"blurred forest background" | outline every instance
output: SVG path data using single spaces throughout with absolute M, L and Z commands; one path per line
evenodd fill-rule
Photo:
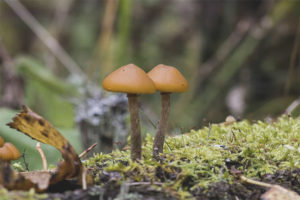
M 40 162 L 35 149 L 35 142 L 5 126 L 20 109 L 21 105 L 25 104 L 47 119 L 67 137 L 80 153 L 82 149 L 79 133 L 79 125 L 75 122 L 79 117 L 78 107 L 90 98 L 101 98 L 101 82 L 106 75 L 122 65 L 133 63 L 147 71 L 161 63 L 177 67 L 185 76 L 191 86 L 187 93 L 172 94 L 169 133 L 178 134 L 188 132 L 191 128 L 196 129 L 211 122 L 222 122 L 229 114 L 239 119 L 259 120 L 268 116 L 275 117 L 283 113 L 292 102 L 300 98 L 300 1 L 296 0 L 173 0 L 60 0 L 45 1 L 37 0 L 0 0 L 0 79 L 1 83 L 0 106 L 0 134 L 8 141 L 15 143 L 20 150 L 27 152 L 26 161 L 30 163 L 32 168 L 39 167 Z M 144 95 L 140 97 L 143 133 L 155 133 L 155 128 L 160 115 L 160 94 Z M 57 160 L 58 153 L 50 147 L 42 146 L 48 153 L 49 163 Z M 293 110 L 292 115 L 299 116 L 300 108 Z

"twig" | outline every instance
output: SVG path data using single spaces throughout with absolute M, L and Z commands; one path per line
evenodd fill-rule
M 250 184 L 252 184 L 260 186 L 269 188 L 273 186 L 274 185 L 258 181 L 253 180 L 246 177 L 241 174 L 241 171 L 235 169 L 235 166 L 232 166 L 230 170 L 230 171 L 234 176 L 239 178 L 240 180 Z
M 41 150 L 40 142 L 37 142 L 36 147 L 36 148 L 40 155 L 42 160 L 43 166 L 43 170 L 46 171 L 47 171 L 48 167 L 47 166 L 47 161 L 44 153 L 42 149 Z
M 248 183 L 260 186 L 269 188 L 273 186 L 274 185 L 258 181 L 253 180 L 246 177 L 242 175 L 240 175 L 239 178 L 243 181 L 247 183 Z
M 23 159 L 23 160 L 25 167 L 26 171 L 29 171 L 29 167 L 28 164 L 25 159 L 25 153 L 26 149 L 25 148 L 21 156 Z
M 198 99 L 194 98 L 201 107 L 197 110 L 198 115 L 196 120 L 202 119 L 207 113 L 213 105 L 217 98 L 225 94 L 222 90 L 231 83 L 234 76 L 244 65 L 245 61 L 252 55 L 259 46 L 263 40 L 270 32 L 272 28 L 276 26 L 284 16 L 288 14 L 291 9 L 292 9 L 294 4 L 286 1 L 275 1 L 274 5 L 271 11 L 261 18 L 258 23 L 251 26 L 249 30 L 249 34 L 247 34 L 242 43 L 235 48 L 234 50 L 221 64 L 219 71 L 208 82 L 201 93 L 201 97 L 197 98 Z M 283 8 L 279 13 L 278 8 Z
M 111 39 L 114 26 L 115 19 L 117 12 L 118 5 L 119 1 L 117 0 L 109 0 L 111 1 L 107 1 L 106 4 L 105 8 L 104 15 L 101 27 L 101 31 L 99 40 L 99 44 L 100 52 L 102 53 L 106 51 L 109 44 L 110 40 Z
M 76 74 L 86 79 L 85 75 L 78 65 L 77 64 L 60 45 L 55 38 L 53 38 L 49 32 L 37 21 L 34 17 L 19 1 L 20 0 L 4 0 L 10 7 L 20 18 L 40 39 L 49 49 L 52 53 L 67 69 L 70 73 Z
M 200 67 L 198 71 L 197 70 L 196 77 L 205 77 L 209 74 L 226 59 L 235 48 L 242 42 L 244 38 L 248 33 L 253 24 L 252 20 L 251 18 L 247 18 L 238 22 L 236 29 L 235 29 L 218 49 L 215 55 L 209 60 L 203 64 L 201 68 Z M 198 86 L 202 79 L 198 79 Z
M 287 95 L 288 95 L 290 89 L 291 81 L 291 77 L 293 76 L 295 67 L 296 67 L 297 61 L 297 56 L 299 52 L 300 46 L 300 17 L 298 20 L 298 26 L 296 31 L 294 44 L 292 52 L 290 58 L 289 68 L 288 70 L 287 77 L 284 90 L 284 94 Z
M 85 190 L 87 189 L 87 184 L 86 180 L 87 176 L 87 168 L 83 167 L 82 178 L 82 189 Z
M 145 185 L 163 185 L 163 183 L 157 182 L 134 182 L 130 183 L 126 183 L 126 185 L 130 186 Z
M 284 113 L 284 114 L 288 114 L 289 115 L 290 114 L 299 106 L 300 102 L 300 97 L 299 97 L 291 103 L 287 108 Z
M 3 42 L 2 41 L 1 34 L 0 37 L 0 58 L 2 59 L 3 65 L 2 63 L 2 67 L 0 70 L 1 78 L 0 78 L 2 83 L 1 86 L 1 93 L 2 98 L 0 102 L 0 106 L 15 108 L 17 108 L 22 104 L 23 88 L 23 83 L 22 78 L 18 76 L 14 70 L 14 64 L 13 60 L 9 54 Z
M 62 1 L 59 1 L 57 5 L 56 6 L 54 20 L 55 20 L 54 25 L 55 29 L 54 34 L 55 38 L 59 38 L 59 36 L 61 32 L 64 28 L 68 20 L 69 12 L 71 9 L 72 5 L 74 1 L 75 0 L 66 0 Z
M 87 149 L 82 152 L 79 156 L 79 158 L 82 158 L 83 157 L 91 150 L 98 144 L 96 143 L 95 143 L 92 145 Z
M 99 36 L 95 50 L 93 53 L 91 64 L 88 72 L 88 76 L 94 78 L 97 71 L 99 66 L 101 66 L 101 75 L 107 74 L 111 69 L 114 58 L 112 57 L 114 56 L 111 50 L 112 40 L 114 28 L 115 20 L 116 16 L 117 18 L 119 4 L 119 0 L 107 0 L 105 4 L 104 12 Z M 98 81 L 99 77 L 97 77 Z
M 6 70 L 11 72 L 12 69 L 8 66 L 11 66 L 13 62 L 12 58 L 9 55 L 2 41 L 2 38 L 0 34 L 0 57 L 2 58 L 2 62 L 5 64 L 3 65 L 6 69 Z

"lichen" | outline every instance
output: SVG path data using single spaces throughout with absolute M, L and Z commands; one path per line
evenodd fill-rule
M 143 160 L 134 163 L 130 159 L 130 150 L 120 151 L 116 150 L 109 154 L 97 154 L 84 163 L 89 167 L 95 169 L 96 176 L 95 177 L 96 184 L 103 184 L 106 182 L 100 179 L 103 173 L 118 173 L 119 177 L 117 178 L 120 183 L 125 181 L 138 182 L 150 182 L 153 187 L 159 188 L 164 190 L 176 197 L 183 198 L 190 196 L 190 191 L 200 187 L 205 187 L 212 183 L 223 181 L 230 183 L 235 179 L 229 170 L 232 166 L 241 171 L 245 176 L 254 178 L 266 174 L 274 173 L 278 170 L 300 168 L 300 119 L 287 116 L 283 116 L 272 122 L 267 122 L 259 121 L 252 123 L 246 120 L 229 124 L 213 124 L 209 127 L 205 127 L 199 130 L 192 130 L 188 133 L 172 137 L 167 137 L 164 147 L 164 153 L 160 155 L 162 159 L 159 161 L 152 159 L 152 149 L 153 137 L 149 133 L 146 137 L 143 146 Z

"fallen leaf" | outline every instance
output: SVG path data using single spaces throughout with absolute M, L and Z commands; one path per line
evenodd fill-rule
M 33 183 L 42 191 L 47 189 L 48 188 L 51 176 L 51 172 L 50 174 L 48 171 L 33 171 L 29 172 L 21 172 L 20 175 L 21 175 L 26 179 L 30 180 Z
M 64 159 L 64 161 L 60 162 L 57 167 L 57 168 L 52 171 L 52 176 L 50 182 L 52 184 L 54 184 L 65 179 L 73 178 L 75 177 L 79 178 L 79 183 L 80 181 L 82 176 L 82 172 L 83 168 L 81 161 L 79 157 L 75 151 L 69 143 L 68 144 L 68 145 L 63 148 L 61 152 Z
M 4 185 L 7 189 L 21 189 L 26 190 L 33 187 L 38 191 L 43 191 L 47 189 L 50 184 L 55 184 L 66 179 L 76 178 L 80 184 L 81 183 L 83 168 L 80 158 L 71 145 L 50 123 L 27 107 L 23 105 L 23 111 L 13 118 L 13 122 L 9 123 L 8 122 L 8 126 L 17 130 L 40 142 L 56 147 L 62 154 L 64 160 L 58 164 L 57 168 L 51 171 L 40 171 L 21 173 L 17 173 L 12 170 L 9 164 L 0 161 L 0 184 Z
M 55 147 L 59 150 L 62 151 L 63 147 L 67 146 L 68 142 L 51 124 L 39 115 L 34 112 L 29 108 L 27 106 L 23 106 L 23 111 L 13 118 L 13 122 L 6 124 L 10 127 L 16 129 L 21 132 L 36 140 Z
M 39 189 L 38 185 L 37 185 L 30 180 L 27 179 L 19 173 L 16 173 L 12 168 L 9 163 L 5 162 L 4 162 L 0 160 L 0 185 L 2 185 L 6 188 L 10 190 L 14 189 L 19 190 L 27 190 L 31 188 L 35 188 L 35 189 L 39 190 Z

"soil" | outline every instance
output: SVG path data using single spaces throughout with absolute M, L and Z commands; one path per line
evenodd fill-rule
M 160 191 L 158 185 L 154 187 L 148 184 L 142 183 L 137 183 L 130 185 L 130 184 L 126 186 L 126 184 L 120 185 L 120 181 L 118 181 L 118 175 L 115 173 L 107 173 L 101 175 L 100 179 L 106 183 L 102 186 L 96 186 L 90 187 L 86 190 L 78 189 L 61 193 L 48 193 L 48 200 L 53 200 L 57 198 L 64 200 L 70 199 L 77 200 L 116 199 L 143 199 L 147 200 L 162 199 L 179 199 L 173 195 L 171 191 Z M 243 200 L 250 200 L 260 199 L 260 197 L 267 189 L 262 187 L 246 183 L 242 183 L 238 180 L 235 180 L 234 183 L 230 184 L 224 181 L 212 184 L 207 188 L 197 188 L 192 191 L 190 189 L 193 185 L 193 180 L 187 178 L 185 186 L 192 196 L 191 198 L 206 200 L 214 200 L 218 199 L 223 200 L 234 200 L 238 199 Z M 286 188 L 294 191 L 300 194 L 300 168 L 292 170 L 279 171 L 274 174 L 269 174 L 261 176 L 260 179 L 255 179 L 268 183 L 280 185 Z

